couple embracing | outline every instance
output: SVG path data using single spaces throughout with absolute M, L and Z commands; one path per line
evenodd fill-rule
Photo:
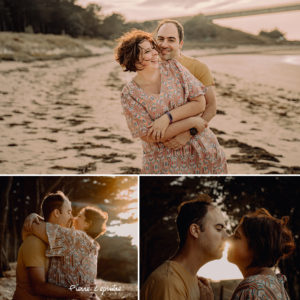
M 125 71 L 136 72 L 136 76 L 123 88 L 121 101 L 128 126 L 133 136 L 141 139 L 143 148 L 143 160 L 142 173 L 153 174 L 226 174 L 227 170 L 225 155 L 212 131 L 208 127 L 208 123 L 216 113 L 216 101 L 213 88 L 214 82 L 210 72 L 206 65 L 193 58 L 185 56 L 180 52 L 183 45 L 184 31 L 183 27 L 177 20 L 163 20 L 152 34 L 139 30 L 132 30 L 121 37 L 115 52 L 116 59 Z
M 100 246 L 95 240 L 106 231 L 106 224 L 108 217 L 107 213 L 97 208 L 91 207 L 84 207 L 74 219 L 72 213 L 71 202 L 64 193 L 59 191 L 59 192 L 48 194 L 44 199 L 42 203 L 42 211 L 45 219 L 36 214 L 29 215 L 25 220 L 22 232 L 23 242 L 19 249 L 18 256 L 16 274 L 17 284 L 13 299 L 18 300 L 23 299 L 30 300 L 53 299 L 60 299 L 64 298 L 73 299 L 99 299 L 94 292 L 96 290 L 95 281 L 97 273 L 97 263 L 98 253 Z
M 243 216 L 234 232 L 231 236 L 227 236 L 225 219 L 221 212 L 212 202 L 210 196 L 202 194 L 194 200 L 183 202 L 179 207 L 176 222 L 179 241 L 179 245 L 176 254 L 152 272 L 144 284 L 141 291 L 141 300 L 214 300 L 213 292 L 207 279 L 197 277 L 198 270 L 209 261 L 220 259 L 225 246 L 225 242 L 229 242 L 228 261 L 237 265 L 245 279 L 236 287 L 230 300 L 249 300 L 253 299 L 284 300 L 290 299 L 284 287 L 285 275 L 275 274 L 273 268 L 281 259 L 286 257 L 293 252 L 295 245 L 291 231 L 287 228 L 288 216 L 281 219 L 273 217 L 266 209 L 262 208 Z

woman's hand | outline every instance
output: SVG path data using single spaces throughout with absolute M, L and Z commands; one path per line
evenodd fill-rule
M 198 277 L 198 284 L 200 292 L 200 299 L 210 300 L 214 300 L 214 296 L 213 291 L 209 282 L 208 279 L 207 279 L 203 277 Z
M 199 117 L 192 117 L 193 121 L 193 128 L 194 126 L 197 130 L 199 134 L 200 133 L 206 128 L 207 128 L 208 124 L 203 118 Z
M 186 131 L 186 132 L 181 133 L 169 140 L 165 142 L 164 143 L 165 146 L 170 149 L 176 150 L 181 148 L 185 145 L 190 141 L 191 137 L 190 133 Z
M 24 222 L 23 229 L 28 232 L 31 232 L 32 230 L 32 224 L 35 223 L 40 224 L 40 220 L 45 220 L 42 217 L 35 213 L 31 213 L 31 214 L 27 216 Z
M 165 134 L 170 122 L 169 118 L 166 113 L 164 115 L 154 121 L 149 127 L 148 134 L 146 135 L 150 137 L 152 134 L 152 138 L 153 138 L 157 141 L 159 141 L 164 138 Z
M 93 295 L 95 295 L 95 293 L 88 291 L 76 291 L 75 294 L 76 299 L 85 300 L 98 299 L 94 297 L 97 297 Z

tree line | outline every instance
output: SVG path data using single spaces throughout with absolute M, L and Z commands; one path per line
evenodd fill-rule
M 157 25 L 157 21 L 133 22 L 127 22 L 122 14 L 114 13 L 104 17 L 101 11 L 101 6 L 91 3 L 84 8 L 76 4 L 76 0 L 0 0 L 0 31 L 25 32 L 31 33 L 54 34 L 66 34 L 73 37 L 86 36 L 111 40 L 118 38 L 124 33 L 134 28 L 152 32 Z M 269 40 L 285 40 L 283 34 L 277 30 L 270 32 L 261 32 L 258 37 L 236 30 L 231 29 L 216 25 L 204 16 L 200 14 L 186 19 L 183 23 L 186 39 L 192 41 L 199 41 L 203 42 L 216 41 L 226 41 L 244 43 L 265 43 L 263 37 Z
M 124 16 L 118 14 L 114 14 L 104 17 L 101 13 L 101 6 L 94 4 L 90 4 L 85 8 L 76 4 L 76 0 L 0 0 L 0 31 L 24 32 L 50 34 L 67 34 L 73 37 L 83 36 L 100 37 L 107 39 L 113 38 L 114 32 L 119 32 L 125 22 Z

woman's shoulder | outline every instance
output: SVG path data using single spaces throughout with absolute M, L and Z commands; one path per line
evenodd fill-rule
M 272 294 L 277 294 L 282 292 L 280 285 L 284 283 L 280 281 L 286 277 L 283 275 L 253 275 L 246 278 L 242 281 L 240 283 L 234 292 L 232 299 L 248 299 L 247 297 L 261 296 L 266 294 L 270 294 L 270 287 L 272 287 Z M 272 299 L 274 298 L 270 298 L 270 300 Z
M 263 282 L 269 282 L 278 281 L 283 283 L 287 280 L 286 279 L 285 275 L 280 274 L 268 275 L 260 274 L 256 274 L 258 275 L 253 275 L 248 277 L 244 279 L 241 283 L 246 283 Z
M 77 237 L 83 240 L 86 244 L 90 245 L 91 248 L 92 246 L 95 250 L 99 250 L 100 248 L 100 246 L 98 242 L 92 238 L 85 232 L 80 230 L 75 230 L 74 228 L 74 234 L 78 236 Z
M 137 85 L 134 81 L 133 79 L 131 80 L 125 84 L 121 92 L 121 100 L 126 102 L 127 100 L 131 100 L 141 96 L 141 93 L 138 86 Z
M 129 94 L 132 89 L 134 88 L 134 83 L 132 79 L 131 81 L 127 82 L 123 87 L 121 93 L 123 95 Z

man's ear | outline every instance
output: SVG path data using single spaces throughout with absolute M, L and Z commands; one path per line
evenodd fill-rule
M 58 209 L 54 209 L 52 213 L 54 216 L 58 218 L 60 214 L 60 210 Z
M 197 238 L 195 239 L 199 238 L 200 230 L 199 231 L 199 226 L 197 224 L 193 223 L 194 224 L 191 224 L 189 228 L 189 232 L 193 238 Z
M 182 48 L 184 43 L 183 39 L 179 44 L 180 51 Z

